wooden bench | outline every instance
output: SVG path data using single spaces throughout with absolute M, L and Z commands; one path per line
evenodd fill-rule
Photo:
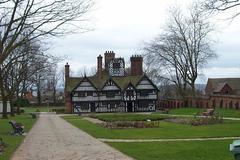
M 215 111 L 215 109 L 208 109 L 200 114 L 202 115 L 200 116 L 213 116 Z
M 10 122 L 9 120 L 9 124 L 12 126 L 13 130 L 13 133 L 11 134 L 18 134 L 22 135 L 24 132 L 24 127 L 21 123 L 17 123 L 15 120 L 11 120 Z

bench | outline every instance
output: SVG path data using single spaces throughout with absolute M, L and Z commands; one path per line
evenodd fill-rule
M 11 120 L 10 122 L 9 120 L 9 125 L 10 123 L 13 129 L 13 133 L 11 134 L 18 134 L 22 135 L 24 132 L 24 127 L 21 123 L 17 123 L 15 120 Z
M 202 115 L 200 116 L 213 116 L 214 114 L 215 109 L 208 109 L 200 114 Z

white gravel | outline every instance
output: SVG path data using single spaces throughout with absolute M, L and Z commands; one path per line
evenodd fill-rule
M 129 157 L 109 146 L 92 137 L 86 133 L 73 126 L 61 118 L 54 114 L 49 114 L 41 114 L 38 120 L 32 129 L 27 135 L 24 141 L 14 154 L 11 160 L 133 160 Z

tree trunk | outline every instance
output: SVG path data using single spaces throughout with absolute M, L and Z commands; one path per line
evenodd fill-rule
M 195 82 L 191 82 L 191 88 L 192 96 L 196 97 L 195 96 Z
M 10 103 L 11 115 L 13 118 L 15 116 L 13 103 L 12 102 L 12 98 L 9 99 L 11 99 Z
M 7 113 L 7 98 L 6 100 L 4 85 L 2 72 L 1 65 L 0 67 L 0 91 L 2 100 L 1 98 L 3 106 L 3 108 L 2 118 L 4 119 L 8 118 Z
M 56 87 L 54 85 L 53 90 L 53 102 L 55 106 L 56 104 Z
M 40 83 L 38 83 L 37 86 L 37 96 L 38 104 L 40 107 L 41 103 L 41 94 Z

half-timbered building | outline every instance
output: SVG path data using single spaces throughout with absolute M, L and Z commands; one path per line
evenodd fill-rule
M 135 55 L 130 58 L 131 64 L 131 73 L 126 73 L 125 67 L 125 63 L 123 58 L 115 58 L 115 54 L 112 50 L 104 53 L 104 59 L 105 67 L 103 68 L 102 56 L 100 54 L 97 58 L 97 72 L 94 76 L 74 77 L 69 77 L 69 64 L 65 64 L 65 101 L 67 112 L 71 113 L 82 112 L 130 112 L 151 111 L 155 111 L 155 106 L 157 99 L 158 88 L 154 84 L 143 72 L 142 66 L 143 58 L 140 56 Z

